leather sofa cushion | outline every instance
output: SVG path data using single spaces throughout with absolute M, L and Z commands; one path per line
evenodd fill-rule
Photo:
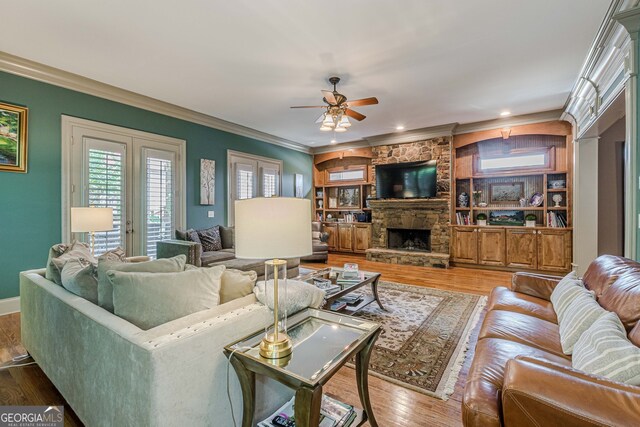
M 471 366 L 467 379 L 463 396 L 462 410 L 463 422 L 466 427 L 472 426 L 476 427 L 500 427 L 501 399 L 501 391 L 507 362 L 519 355 L 535 357 L 552 361 L 564 366 L 571 366 L 569 360 L 537 348 L 531 347 L 521 343 L 497 338 L 485 338 L 478 341 L 475 352 L 474 362 Z
M 564 357 L 560 343 L 559 328 L 557 324 L 541 319 L 524 314 L 500 310 L 493 310 L 488 312 L 483 322 L 479 335 L 479 339 L 492 338 L 498 338 L 521 343 L 556 355 L 560 357 Z
M 203 267 L 218 262 L 227 260 L 231 260 L 235 258 L 235 254 L 230 252 L 222 251 L 211 251 L 207 252 L 203 252 L 201 256 L 201 264 Z
M 598 300 L 599 304 L 608 311 L 612 311 L 616 313 L 622 322 L 628 332 L 634 328 L 640 319 L 640 268 L 636 267 L 636 270 L 621 274 L 604 292 Z
M 492 290 L 487 306 L 488 311 L 495 310 L 505 310 L 524 314 L 555 323 L 557 323 L 557 317 L 550 302 L 536 297 L 512 291 L 505 287 L 497 287 Z
M 634 328 L 629 332 L 628 336 L 631 342 L 635 345 L 639 347 L 640 347 L 640 322 L 638 322 Z
M 623 258 L 609 255 L 602 255 L 590 263 L 582 279 L 586 288 L 595 292 L 597 298 L 599 298 L 617 278 L 621 274 L 635 270 L 638 270 L 638 264 L 634 261 Z
M 323 252 L 328 251 L 328 244 L 323 242 L 317 241 L 313 241 L 312 245 L 312 249 L 314 253 L 319 252 Z

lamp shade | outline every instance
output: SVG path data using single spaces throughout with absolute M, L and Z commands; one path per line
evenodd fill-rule
M 254 259 L 292 258 L 310 255 L 312 251 L 311 204 L 309 199 L 274 197 L 272 198 L 255 198 L 235 201 L 235 252 L 237 258 Z
M 85 207 L 71 207 L 71 232 L 86 232 L 109 231 L 113 230 L 113 208 Z

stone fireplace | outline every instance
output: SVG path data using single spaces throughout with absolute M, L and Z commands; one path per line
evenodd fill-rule
M 449 200 L 444 198 L 432 199 L 407 199 L 371 200 L 370 204 L 372 211 L 372 247 L 367 250 L 367 260 L 398 264 L 427 266 L 447 268 L 449 264 Z
M 411 251 L 415 251 L 430 252 L 430 230 L 412 229 L 405 229 L 387 228 L 387 249 L 397 249 Z

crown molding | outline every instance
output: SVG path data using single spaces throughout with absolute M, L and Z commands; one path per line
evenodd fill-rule
M 447 136 L 452 136 L 454 130 L 458 124 L 456 123 L 450 123 L 441 125 L 399 132 L 385 134 L 372 136 L 364 138 L 368 141 L 370 146 L 375 146 L 406 143 L 430 139 L 433 138 Z
M 75 74 L 6 53 L 0 51 L 0 70 L 9 73 L 72 90 L 95 96 L 157 113 L 227 132 L 306 153 L 311 153 L 310 147 L 296 142 L 227 121 L 202 113 L 139 94 Z
M 543 122 L 560 120 L 563 110 L 561 109 L 557 109 L 548 111 L 502 118 L 483 121 L 463 124 L 458 125 L 455 130 L 454 135 L 464 134 L 474 132 L 514 126 L 518 126 Z
M 364 140 L 359 141 L 347 142 L 344 143 L 328 145 L 312 148 L 311 153 L 315 155 L 316 154 L 321 154 L 339 151 L 343 151 L 353 149 L 361 148 L 370 146 L 368 142 Z
M 634 7 L 634 8 L 620 12 L 619 12 L 612 16 L 613 20 L 618 22 L 626 28 L 626 29 L 632 36 L 640 31 L 640 7 Z

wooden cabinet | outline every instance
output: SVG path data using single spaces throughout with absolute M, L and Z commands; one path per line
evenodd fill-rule
M 323 230 L 329 234 L 327 242 L 329 251 L 359 253 L 365 253 L 371 246 L 371 223 L 323 223 Z
M 482 227 L 478 229 L 478 260 L 479 264 L 484 265 L 505 266 L 505 230 L 500 228 L 490 228 Z
M 510 268 L 516 270 L 536 270 L 561 273 L 569 271 L 571 267 L 571 230 L 566 229 L 511 227 L 503 227 L 495 226 L 489 227 L 453 226 L 452 231 L 451 247 L 452 251 L 452 261 L 458 263 Z
M 357 253 L 365 253 L 370 246 L 371 238 L 371 226 L 368 224 L 354 224 L 354 244 L 353 251 Z
M 453 252 L 453 262 L 478 264 L 478 249 L 477 244 L 478 228 L 472 227 L 454 227 L 453 230 L 452 242 Z
M 333 251 L 337 249 L 337 241 L 338 229 L 337 224 L 324 224 L 323 229 L 328 235 L 327 243 L 328 245 L 328 250 Z
M 337 250 L 343 252 L 353 252 L 353 240 L 354 234 L 353 229 L 354 227 L 350 224 L 338 224 L 338 245 Z
M 537 239 L 538 269 L 542 270 L 558 272 L 565 272 L 569 270 L 571 266 L 571 251 L 572 239 L 570 231 L 549 229 L 538 230 Z
M 506 229 L 506 267 L 526 269 L 537 269 L 537 229 Z

